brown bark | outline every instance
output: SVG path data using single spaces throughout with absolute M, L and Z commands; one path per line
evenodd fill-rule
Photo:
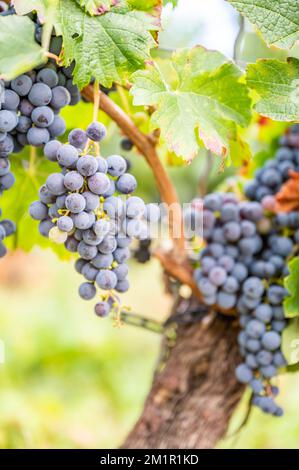
M 122 448 L 169 449 L 198 448 L 203 449 L 215 447 L 220 438 L 224 437 L 231 416 L 243 393 L 243 388 L 235 379 L 234 369 L 240 360 L 237 343 L 237 334 L 238 330 L 233 319 L 219 315 L 208 315 L 200 323 L 181 325 L 178 329 L 177 341 L 171 352 L 164 369 L 155 376 L 151 391 L 147 399 L 141 416 L 125 442 Z

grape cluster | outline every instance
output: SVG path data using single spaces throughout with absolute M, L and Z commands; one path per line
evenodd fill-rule
M 203 236 L 207 246 L 199 254 L 200 267 L 195 270 L 195 278 L 206 305 L 213 305 L 223 310 L 235 309 L 238 313 L 241 330 L 238 339 L 241 354 L 245 361 L 236 368 L 236 375 L 238 380 L 249 385 L 253 392 L 253 403 L 264 411 L 276 416 L 282 416 L 283 410 L 274 402 L 274 396 L 278 393 L 278 389 L 271 382 L 278 372 L 279 368 L 285 366 L 286 362 L 281 349 L 281 334 L 286 326 L 282 304 L 287 293 L 280 281 L 287 273 L 287 262 L 298 251 L 298 247 L 290 236 L 285 236 L 281 225 L 277 221 L 282 215 L 273 216 L 264 210 L 262 201 L 238 201 L 234 193 L 208 195 L 204 198 L 201 210 L 203 219 Z M 293 233 L 297 233 L 299 227 L 293 215 Z M 289 218 L 290 214 L 283 214 Z
M 0 194 L 11 187 L 15 180 L 13 175 L 10 171 L 10 164 L 8 158 L 11 153 L 18 153 L 28 144 L 37 147 L 42 146 L 64 133 L 66 129 L 65 121 L 59 116 L 59 110 L 65 106 L 76 104 L 81 97 L 78 89 L 72 82 L 73 63 L 70 67 L 60 67 L 51 58 L 46 65 L 21 75 L 10 81 L 0 81 L 0 87 L 4 90 L 0 106 Z M 55 55 L 60 55 L 62 44 L 62 37 L 57 37 L 53 31 L 49 49 Z M 37 42 L 41 43 L 42 27 L 36 15 L 32 14 L 28 15 L 35 24 L 35 38 Z M 0 2 L 0 12 L 2 16 L 12 15 L 16 13 L 13 6 L 8 7 L 5 3 Z
M 54 138 L 63 134 L 66 128 L 64 120 L 58 115 L 61 109 L 70 104 L 76 104 L 80 99 L 79 89 L 73 84 L 72 75 L 74 64 L 68 67 L 59 67 L 54 60 L 50 59 L 47 64 L 23 74 L 10 81 L 0 82 L 4 89 L 0 111 L 0 152 L 6 156 L 14 152 L 20 152 L 25 145 L 42 146 Z M 53 30 L 48 50 L 59 57 L 62 47 L 62 36 L 56 36 Z M 41 43 L 42 30 L 43 26 L 35 15 L 29 14 L 35 25 L 35 38 L 37 42 Z M 11 7 L 0 14 L 2 15 L 15 14 L 15 8 Z
M 95 306 L 95 311 L 98 316 L 107 316 L 113 307 L 118 308 L 117 293 L 125 293 L 129 287 L 127 262 L 130 256 L 130 246 L 132 238 L 145 239 L 148 235 L 148 221 L 152 215 L 151 205 L 146 205 L 141 198 L 132 195 L 137 186 L 136 178 L 127 172 L 126 160 L 118 155 L 112 155 L 106 158 L 92 155 L 92 149 L 97 154 L 95 142 L 101 141 L 106 135 L 105 126 L 95 121 L 85 131 L 76 128 L 68 135 L 68 144 L 62 144 L 56 140 L 48 142 L 43 151 L 49 160 L 58 162 L 62 172 L 51 174 L 39 191 L 40 200 L 32 203 L 30 207 L 30 214 L 33 219 L 40 221 L 39 226 L 40 233 L 58 243 L 64 243 L 67 250 L 79 254 L 80 258 L 76 262 L 75 269 L 87 279 L 79 288 L 79 295 L 88 301 L 96 296 L 96 286 L 107 292 Z
M 276 416 L 282 416 L 283 410 L 273 401 L 279 390 L 272 382 L 279 369 L 287 364 L 281 349 L 281 335 L 287 324 L 284 314 L 283 301 L 287 294 L 282 281 L 288 274 L 288 263 L 299 251 L 299 211 L 275 213 L 276 194 L 290 177 L 290 171 L 299 172 L 299 125 L 293 125 L 280 140 L 280 145 L 273 159 L 267 160 L 263 167 L 257 170 L 253 180 L 245 186 L 244 192 L 250 202 L 237 202 L 236 197 L 229 194 L 220 195 L 214 194 L 208 195 L 203 202 L 203 237 L 208 245 L 200 252 L 200 267 L 194 272 L 204 303 L 225 309 L 235 308 L 239 316 L 241 330 L 238 339 L 241 354 L 245 361 L 236 368 L 236 376 L 241 383 L 249 384 L 253 392 L 253 403 L 264 411 Z M 244 208 L 248 208 L 249 218 L 244 215 Z
M 271 381 L 277 374 L 279 368 L 285 366 L 286 362 L 283 354 L 281 350 L 281 334 L 286 325 L 282 303 L 287 293 L 284 287 L 274 281 L 265 286 L 262 280 L 256 277 L 250 277 L 243 283 L 241 299 L 245 296 L 252 302 L 252 308 L 248 307 L 241 301 L 238 307 L 238 311 L 240 315 L 240 325 L 242 329 L 238 337 L 238 342 L 241 354 L 244 358 L 244 362 L 237 367 L 236 372 L 236 376 L 239 381 L 250 386 L 253 392 L 253 403 L 267 413 L 277 416 L 282 416 L 283 410 L 274 402 L 274 397 L 278 392 L 278 388 L 272 385 Z

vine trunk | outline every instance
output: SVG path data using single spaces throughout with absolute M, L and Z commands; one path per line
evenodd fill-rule
M 225 436 L 231 416 L 241 398 L 244 388 L 236 381 L 234 369 L 240 360 L 237 342 L 238 329 L 233 319 L 219 315 L 210 314 L 202 318 L 201 322 L 178 326 L 176 343 L 171 350 L 167 361 L 163 369 L 155 374 L 151 391 L 146 400 L 142 414 L 123 445 L 123 448 L 164 449 L 203 449 L 214 448 L 218 441 Z M 191 303 L 182 299 L 178 306 L 182 313 L 186 316 Z

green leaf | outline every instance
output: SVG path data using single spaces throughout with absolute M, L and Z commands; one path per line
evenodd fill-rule
M 288 265 L 289 271 L 290 274 L 284 279 L 284 284 L 290 295 L 284 300 L 284 304 L 285 316 L 289 318 L 295 317 L 299 316 L 299 257 L 297 257 L 292 259 Z
M 299 38 L 299 15 L 298 0 L 228 0 L 235 8 L 260 30 L 266 41 L 270 45 L 288 49 L 292 47 Z
M 44 184 L 46 179 L 49 174 L 55 171 L 55 165 L 41 156 L 37 156 L 35 162 L 29 160 L 29 150 L 24 154 L 12 155 L 10 158 L 12 165 L 12 170 L 16 178 L 14 186 L 1 197 L 1 207 L 3 210 L 3 217 L 7 217 L 13 220 L 17 225 L 17 230 L 16 234 L 6 239 L 5 243 L 9 249 L 21 249 L 25 251 L 30 251 L 36 244 L 44 248 L 50 248 L 58 254 L 62 259 L 69 259 L 70 257 L 64 246 L 58 245 L 43 237 L 39 234 L 38 227 L 38 222 L 33 220 L 29 215 L 28 210 L 30 203 L 38 199 L 38 191 L 41 185 Z
M 3 17 L 0 16 L 0 75 L 9 80 L 16 77 L 18 75 L 28 71 L 46 61 L 46 59 L 42 48 L 34 41 L 34 24 L 28 17 L 14 15 Z
M 287 327 L 284 330 L 282 334 L 282 351 L 287 361 L 288 365 L 288 371 L 293 372 L 299 369 L 299 320 L 298 318 L 290 320 Z
M 83 8 L 91 15 L 100 15 L 105 13 L 108 11 L 110 11 L 111 7 L 115 4 L 114 0 L 76 0 L 79 5 Z
M 156 110 L 152 115 L 152 128 L 160 128 L 162 137 L 166 142 L 169 150 L 190 161 L 198 152 L 200 138 L 207 148 L 219 155 L 224 156 L 234 152 L 240 143 L 237 124 L 244 127 L 250 122 L 251 113 L 250 106 L 251 102 L 247 92 L 247 86 L 240 81 L 241 73 L 237 66 L 225 58 L 221 53 L 207 50 L 199 46 L 191 49 L 185 49 L 173 54 L 172 60 L 162 60 L 149 64 L 146 70 L 137 72 L 132 76 L 133 86 L 131 90 L 136 105 L 156 106 Z
M 247 68 L 247 73 L 246 80 L 248 85 L 258 96 L 255 108 L 257 112 L 274 120 L 281 121 L 289 121 L 298 120 L 299 116 L 299 60 L 295 58 L 289 58 L 286 63 L 273 59 L 264 59 L 258 60 L 256 64 L 249 64 Z
M 88 84 L 93 75 L 103 86 L 110 87 L 114 81 L 122 82 L 134 71 L 144 67 L 145 61 L 150 59 L 150 49 L 156 45 L 150 31 L 157 29 L 156 19 L 140 11 L 123 7 L 116 8 L 102 16 L 91 16 L 85 13 L 73 0 L 60 1 L 59 10 L 61 27 L 64 39 L 65 57 L 66 66 L 75 60 L 76 66 L 74 72 L 74 81 L 81 88 Z

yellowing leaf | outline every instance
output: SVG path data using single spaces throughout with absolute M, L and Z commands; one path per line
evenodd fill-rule
M 291 58 L 284 62 L 273 59 L 264 59 L 258 60 L 256 64 L 249 64 L 247 68 L 247 74 L 246 78 L 248 86 L 257 94 L 258 100 L 255 106 L 256 111 L 263 115 L 278 121 L 293 121 L 299 119 L 299 59 Z

